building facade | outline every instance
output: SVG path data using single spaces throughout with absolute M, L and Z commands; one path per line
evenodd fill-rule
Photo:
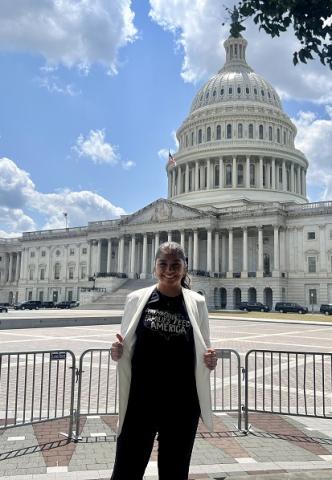
M 174 160 L 165 167 L 168 178 L 168 199 L 159 199 L 134 213 L 115 220 L 92 222 L 83 227 L 22 233 L 21 238 L 0 240 L 0 302 L 13 302 L 31 299 L 60 301 L 80 298 L 82 292 L 93 287 L 102 288 L 109 294 L 129 278 L 137 280 L 134 287 L 139 288 L 139 279 L 152 278 L 154 253 L 161 242 L 172 239 L 182 244 L 186 251 L 194 288 L 205 295 L 210 308 L 235 308 L 241 300 L 262 301 L 272 306 L 278 301 L 295 301 L 317 309 L 321 303 L 332 303 L 332 202 L 308 203 L 306 193 L 307 158 L 294 146 L 296 128 L 282 108 L 281 102 L 275 89 L 246 63 L 247 42 L 242 36 L 225 40 L 226 58 L 225 66 L 201 88 L 194 98 L 190 112 L 177 132 L 179 148 Z

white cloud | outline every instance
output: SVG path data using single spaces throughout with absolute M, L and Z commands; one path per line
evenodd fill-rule
M 313 112 L 299 112 L 296 118 L 292 119 L 298 129 L 296 140 L 296 147 L 305 153 L 309 161 L 309 167 L 307 179 L 310 186 L 320 191 L 320 195 L 319 200 L 325 200 L 332 199 L 332 106 L 326 106 L 326 118 L 320 118 Z
M 119 64 L 118 55 L 121 48 L 135 40 L 137 33 L 134 23 L 134 13 L 131 7 L 131 0 L 20 0 L 2 0 L 1 5 L 0 28 L 0 46 L 1 50 L 22 51 L 42 55 L 50 65 L 57 65 L 61 64 L 67 67 L 78 67 L 83 70 L 88 70 L 92 63 L 99 63 L 105 66 L 110 73 L 116 73 Z
M 48 92 L 53 93 L 61 94 L 71 96 L 76 96 L 81 94 L 81 91 L 77 90 L 73 84 L 64 84 L 57 76 L 53 75 L 45 75 L 35 78 L 38 85 L 46 89 Z
M 168 161 L 169 154 L 169 150 L 163 148 L 158 151 L 158 155 L 161 160 Z
M 113 165 L 119 162 L 118 147 L 111 144 L 105 141 L 106 134 L 104 129 L 102 130 L 91 130 L 86 138 L 81 134 L 79 136 L 73 149 L 78 155 L 80 157 L 86 157 L 92 159 L 93 162 L 97 164 L 104 164 L 104 163 Z
M 135 167 L 136 165 L 137 164 L 133 161 L 129 160 L 129 161 L 122 162 L 122 165 L 123 169 L 128 170 L 129 170 Z
M 46 229 L 53 228 L 64 228 L 63 212 L 68 212 L 68 226 L 86 225 L 89 221 L 111 219 L 126 213 L 121 207 L 114 206 L 111 202 L 95 192 L 87 191 L 73 191 L 66 189 L 52 193 L 41 193 L 36 188 L 28 173 L 20 168 L 11 160 L 7 158 L 0 158 L 0 223 L 1 227 L 0 236 L 15 236 L 24 231 L 34 230 L 38 228 Z M 38 227 L 31 216 L 36 215 L 44 219 Z
M 234 0 L 226 0 L 222 2 L 217 0 L 150 0 L 150 17 L 163 28 L 174 35 L 177 47 L 183 53 L 182 76 L 185 81 L 195 83 L 201 80 L 205 80 L 218 71 L 224 63 L 225 58 L 223 42 L 229 35 L 229 19 L 225 13 L 224 4 L 233 8 Z M 245 23 L 247 30 L 243 33 L 249 43 L 247 54 L 247 60 L 254 70 L 273 84 L 282 96 L 315 101 L 321 103 L 332 101 L 332 77 L 329 68 L 324 66 L 318 61 L 309 61 L 307 65 L 300 64 L 294 67 L 292 61 L 292 54 L 299 45 L 291 31 L 283 34 L 278 38 L 272 39 L 249 20 Z M 225 20 L 227 25 L 221 26 Z

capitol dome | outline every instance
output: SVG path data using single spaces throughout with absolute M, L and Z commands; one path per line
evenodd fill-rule
M 168 181 L 168 197 L 178 202 L 200 208 L 232 206 L 244 202 L 263 202 L 306 203 L 306 174 L 308 163 L 303 153 L 295 148 L 294 143 L 296 128 L 284 111 L 279 97 L 273 86 L 254 71 L 246 62 L 246 53 L 247 41 L 241 36 L 229 37 L 224 43 L 226 54 L 225 66 L 202 86 L 194 98 L 189 115 L 177 132 L 180 150 L 175 154 L 176 164 L 167 165 Z

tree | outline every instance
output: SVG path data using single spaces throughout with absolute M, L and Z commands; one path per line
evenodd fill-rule
M 238 5 L 238 10 L 239 18 L 241 23 L 247 18 L 252 17 L 255 23 L 268 34 L 272 37 L 278 36 L 292 25 L 293 26 L 295 35 L 303 47 L 293 53 L 293 62 L 295 65 L 299 62 L 307 63 L 307 59 L 314 59 L 313 55 L 317 55 L 322 63 L 332 68 L 332 0 L 242 0 Z

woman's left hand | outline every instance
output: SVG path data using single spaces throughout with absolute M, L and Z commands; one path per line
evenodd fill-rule
M 213 370 L 216 368 L 217 362 L 217 358 L 215 350 L 213 348 L 209 348 L 204 354 L 204 362 L 208 369 Z

